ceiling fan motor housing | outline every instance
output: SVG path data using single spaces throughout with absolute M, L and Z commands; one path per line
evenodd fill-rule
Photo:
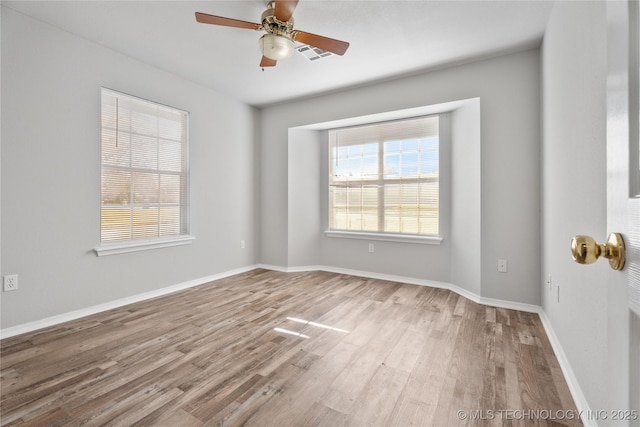
M 261 17 L 261 23 L 262 29 L 269 33 L 282 35 L 290 37 L 292 34 L 294 25 L 294 21 L 293 16 L 286 22 L 280 20 L 276 18 L 275 13 L 275 2 L 273 1 L 268 4 L 267 9 L 263 13 Z
M 268 33 L 259 38 L 259 47 L 262 54 L 268 58 L 275 60 L 280 60 L 288 58 L 292 55 L 294 50 L 293 33 L 294 22 L 292 17 L 286 22 L 282 22 L 275 17 L 275 2 L 271 1 L 268 5 L 267 9 L 263 12 L 261 20 L 262 28 Z

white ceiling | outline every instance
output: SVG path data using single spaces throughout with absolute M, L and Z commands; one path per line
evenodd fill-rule
M 539 46 L 553 3 L 545 0 L 449 1 L 375 1 L 301 0 L 294 14 L 295 28 L 350 42 L 350 48 L 343 57 L 335 56 L 312 62 L 297 53 L 291 58 L 263 71 L 258 65 L 261 57 L 258 48 L 259 31 L 198 24 L 193 16 L 196 11 L 258 23 L 267 1 L 96 1 L 2 1 L 3 5 L 135 58 L 253 105 L 259 106 L 396 77 L 448 65 Z

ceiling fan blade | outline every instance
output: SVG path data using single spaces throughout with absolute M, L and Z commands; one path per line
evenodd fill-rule
M 297 5 L 299 0 L 275 0 L 275 9 L 274 14 L 275 18 L 283 22 L 286 22 L 290 20 Z
M 294 31 L 294 35 L 293 38 L 297 41 L 331 52 L 338 55 L 343 55 L 349 47 L 349 43 L 342 41 L 302 31 Z
M 245 21 L 228 18 L 197 12 L 195 12 L 196 22 L 224 26 L 248 29 L 259 30 L 261 25 Z
M 277 61 L 266 57 L 267 56 L 263 56 L 261 61 L 260 63 L 260 67 L 271 67 L 276 66 Z

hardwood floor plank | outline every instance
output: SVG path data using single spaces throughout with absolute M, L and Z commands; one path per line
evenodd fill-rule
M 381 324 L 371 323 L 375 326 L 375 332 L 371 338 L 354 342 L 349 340 L 350 334 L 344 340 L 362 348 L 351 362 L 340 374 L 332 384 L 329 391 L 323 396 L 321 401 L 328 407 L 346 414 L 350 412 L 358 397 L 375 374 L 399 339 L 408 325 L 392 320 Z M 368 335 L 371 330 L 363 331 L 363 335 Z
M 405 371 L 392 368 L 385 365 L 381 365 L 358 397 L 352 410 L 347 417 L 346 424 L 351 425 L 387 426 L 393 410 L 396 405 L 408 379 L 409 373 Z
M 342 341 L 323 357 L 310 354 L 303 355 L 294 365 L 299 367 L 307 366 L 306 370 L 297 377 L 287 383 L 278 399 L 273 399 L 266 404 L 264 409 L 277 413 L 285 409 L 290 418 L 281 418 L 280 423 L 289 423 L 293 420 L 305 419 L 314 405 L 329 388 L 331 384 L 356 356 L 361 348 L 346 342 Z M 327 416 L 332 419 L 336 411 L 323 405 L 320 405 L 327 409 Z M 260 412 L 254 418 L 260 420 Z M 311 364 L 309 363 L 310 357 L 315 361 Z
M 67 426 L 91 425 L 184 427 L 252 425 L 358 426 L 363 425 L 405 426 L 476 425 L 506 426 L 529 425 L 525 420 L 499 416 L 489 419 L 459 419 L 458 410 L 477 413 L 538 409 L 575 410 L 574 403 L 538 315 L 479 305 L 447 290 L 325 272 L 286 273 L 258 269 L 188 289 L 0 341 L 0 425 Z M 581 425 L 579 420 L 555 420 L 537 419 L 530 422 L 537 425 Z
M 55 408 L 50 411 L 45 413 L 41 415 L 36 418 L 28 420 L 24 423 L 32 427 L 50 427 L 67 426 L 71 423 L 73 423 L 73 418 L 68 415 L 62 408 Z
M 307 427 L 340 427 L 346 425 L 346 416 L 341 413 L 316 402 L 312 406 L 306 413 L 300 426 Z
M 166 410 L 159 414 L 159 418 L 148 418 L 146 417 L 131 425 L 131 427 L 186 427 L 201 427 L 204 423 L 182 410 Z
M 408 373 L 411 373 L 420 356 L 424 342 L 426 338 L 426 332 L 421 332 L 408 327 L 391 351 L 385 360 L 385 365 L 391 368 L 402 370 Z
M 282 409 L 274 410 L 265 404 L 273 399 L 277 399 L 283 392 L 283 385 L 303 370 L 291 364 L 286 364 L 279 369 L 275 371 L 268 377 L 259 382 L 236 400 L 240 404 L 232 414 L 228 418 L 224 420 L 226 425 L 263 425 L 268 421 L 275 420 L 283 416 Z
M 390 416 L 388 425 L 393 426 L 429 426 L 433 425 L 433 419 L 435 412 L 435 405 L 431 405 L 409 398 L 405 390 L 399 398 Z
M 94 378 L 99 374 L 99 370 L 95 368 L 88 368 L 81 372 L 77 372 L 73 371 L 44 382 L 33 384 L 8 395 L 2 395 L 2 420 L 10 420 L 19 418 L 28 419 L 42 415 L 43 411 L 52 406 L 52 403 L 60 396 L 66 394 L 66 390 L 81 382 L 87 378 Z

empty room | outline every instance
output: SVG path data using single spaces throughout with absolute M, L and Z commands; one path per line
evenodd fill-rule
M 0 426 L 463 426 L 640 426 L 640 17 L 638 1 L 261 0 L 257 1 L 1 1 L 0 6 L 0 276 Z

